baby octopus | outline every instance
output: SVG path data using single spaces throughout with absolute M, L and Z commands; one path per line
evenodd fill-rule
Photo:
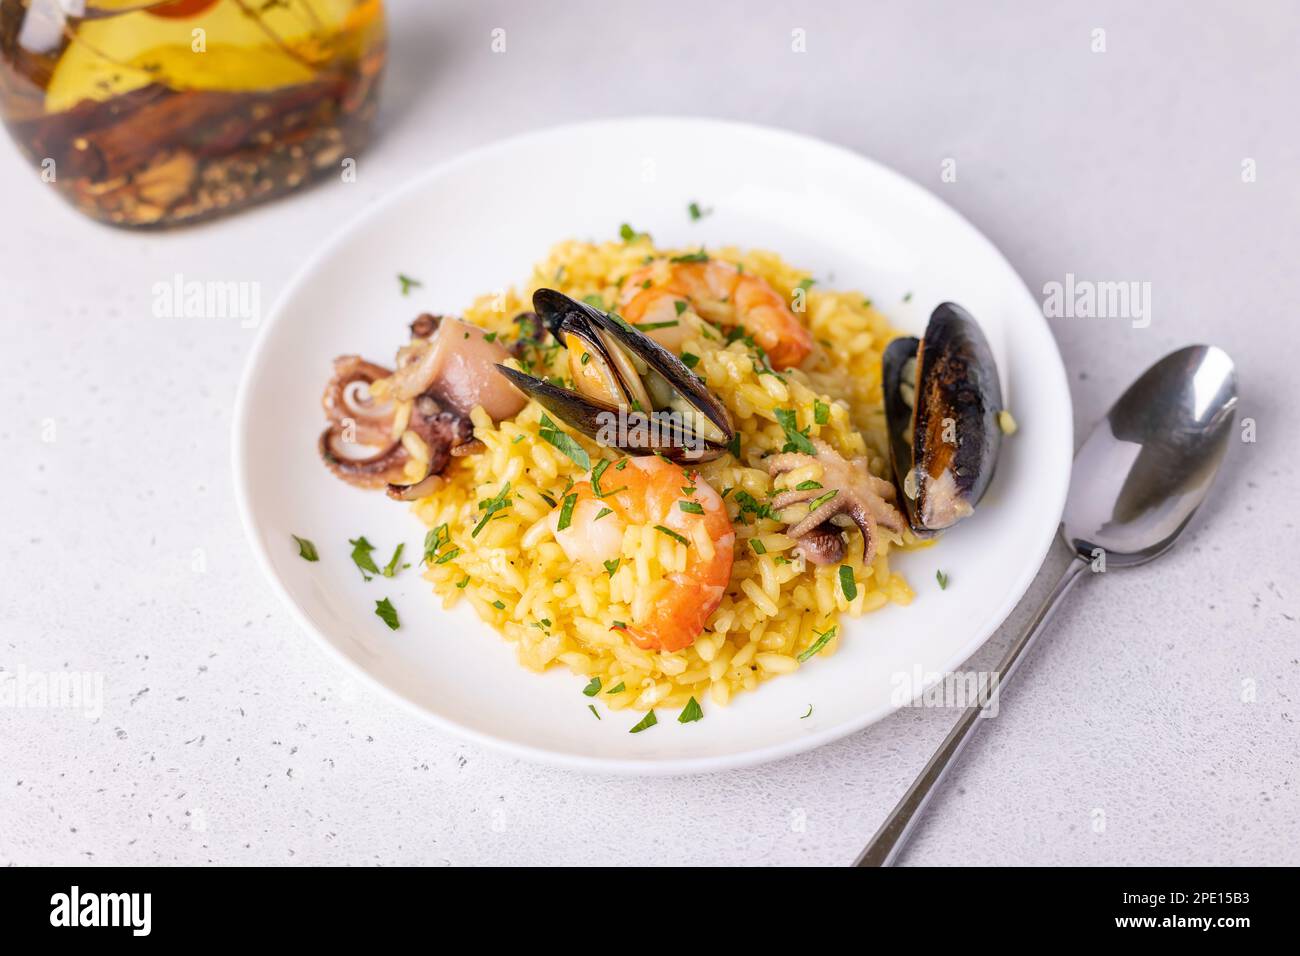
M 798 541 L 798 549 L 812 564 L 832 564 L 840 561 L 844 553 L 844 541 L 839 528 L 855 524 L 863 535 L 863 563 L 869 565 L 875 556 L 879 526 L 901 535 L 908 524 L 893 502 L 897 494 L 892 483 L 871 474 L 863 458 L 847 460 L 822 440 L 813 439 L 816 455 L 788 452 L 772 456 L 767 462 L 768 471 L 774 477 L 815 462 L 822 466 L 823 476 L 817 487 L 779 491 L 771 501 L 772 510 L 780 512 L 806 502 L 808 513 L 789 524 L 786 534 Z

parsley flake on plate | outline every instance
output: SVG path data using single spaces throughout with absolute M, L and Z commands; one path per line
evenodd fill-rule
M 318 562 L 319 556 L 316 547 L 312 541 L 295 535 L 290 535 L 297 544 L 299 549 L 299 556 L 305 560 L 311 562 Z
M 350 558 L 361 572 L 364 580 L 368 581 L 382 573 L 371 556 L 374 548 L 363 535 L 356 539 L 349 539 L 349 543 L 353 545 L 353 550 Z
M 391 559 L 381 572 L 383 576 L 390 578 L 395 576 L 399 569 L 398 565 L 404 548 L 404 543 L 399 543 L 396 548 Z M 401 568 L 409 567 L 409 565 L 403 565 Z
M 693 201 L 688 204 L 687 210 L 691 221 L 698 221 L 712 213 L 714 209 L 701 207 L 698 202 Z
M 657 724 L 657 717 L 652 709 L 634 726 L 630 729 L 629 733 L 635 734 L 643 731 Z
M 400 625 L 397 613 L 395 609 L 387 597 L 376 602 L 375 614 L 380 617 L 391 630 L 397 630 Z

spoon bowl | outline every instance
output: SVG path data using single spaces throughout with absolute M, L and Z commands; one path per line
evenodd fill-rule
M 1235 368 L 1228 354 L 1214 346 L 1196 345 L 1183 348 L 1158 361 L 1130 386 L 1093 430 L 1076 455 L 1062 525 L 1062 536 L 1072 551 L 1089 562 L 1103 555 L 1108 567 L 1132 567 L 1152 560 L 1171 546 L 1204 499 L 1226 451 L 1233 429 L 1238 398 Z

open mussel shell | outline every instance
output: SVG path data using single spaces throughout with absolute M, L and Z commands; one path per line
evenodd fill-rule
M 675 462 L 704 462 L 719 457 L 729 445 L 735 432 L 726 408 L 678 357 L 622 319 L 553 290 L 540 288 L 533 296 L 534 308 L 558 342 L 570 350 L 575 389 L 566 388 L 503 366 L 498 367 L 512 382 L 557 417 L 594 440 L 630 454 L 658 453 Z
M 1002 439 L 998 418 L 1003 406 L 999 376 L 991 350 L 977 323 L 964 309 L 950 302 L 935 308 L 923 337 L 895 339 L 882 356 L 882 384 L 893 471 L 911 527 L 921 537 L 946 529 L 972 513 L 992 479 Z

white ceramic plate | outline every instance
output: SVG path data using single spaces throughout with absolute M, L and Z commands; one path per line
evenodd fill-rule
M 480 149 L 438 167 L 366 212 L 327 243 L 296 276 L 261 329 L 240 390 L 233 434 L 235 483 L 242 517 L 258 562 L 299 623 L 348 667 L 448 731 L 526 758 L 588 770 L 645 774 L 697 772 L 753 764 L 812 748 L 864 727 L 893 710 L 897 674 L 938 674 L 958 667 L 996 629 L 1030 585 L 1055 532 L 1066 494 L 1072 449 L 1070 400 L 1062 362 L 1037 304 L 999 252 L 958 214 L 918 186 L 857 154 L 788 132 L 714 121 L 657 118 L 597 122 L 526 135 Z M 994 483 L 977 513 L 934 547 L 896 561 L 918 593 L 914 603 L 844 622 L 840 650 L 718 708 L 705 701 L 706 719 L 682 726 L 666 711 L 647 733 L 628 734 L 640 713 L 589 713 L 582 680 L 560 669 L 540 676 L 517 665 L 512 647 L 466 608 L 445 612 L 413 567 L 397 578 L 364 582 L 349 559 L 348 539 L 365 534 L 385 559 L 400 540 L 418 562 L 424 529 L 402 504 L 349 487 L 326 472 L 314 447 L 324 423 L 318 399 L 335 355 L 355 352 L 387 365 L 417 311 L 458 312 L 479 293 L 521 282 L 555 240 L 614 236 L 625 220 L 666 246 L 734 244 L 776 250 L 792 263 L 812 269 L 825 286 L 863 290 L 899 327 L 919 333 L 938 302 L 956 300 L 979 319 L 998 357 L 1009 401 L 1022 428 L 1004 447 Z M 403 627 L 391 632 L 373 612 L 382 596 L 397 606 Z M 321 551 L 319 563 L 301 561 L 290 534 L 311 538 Z M 398 270 L 424 282 L 407 298 L 398 293 Z M 686 216 L 691 200 L 714 210 L 698 223 Z M 951 583 L 942 593 L 934 577 L 941 567 Z

